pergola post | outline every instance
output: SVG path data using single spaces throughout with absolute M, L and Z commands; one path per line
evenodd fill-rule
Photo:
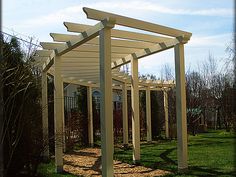
M 186 110 L 186 97 L 185 78 L 185 74 L 184 53 L 184 45 L 180 43 L 175 46 L 175 63 L 176 83 L 176 105 L 177 125 L 177 139 L 178 141 L 177 146 L 178 152 L 177 150 L 178 158 L 178 169 L 181 171 L 188 168 L 187 159 L 187 131 Z
M 140 132 L 139 113 L 139 96 L 138 77 L 138 59 L 133 59 L 135 58 L 131 59 L 131 89 L 132 115 L 132 133 L 133 151 L 133 159 L 134 163 L 137 163 L 140 159 Z
M 66 152 L 66 137 L 65 134 L 66 136 L 65 127 L 65 108 L 64 110 L 65 105 L 64 107 L 65 104 L 64 99 L 65 101 L 64 96 L 64 86 L 62 81 L 62 110 L 61 108 L 62 114 L 62 128 L 63 136 L 62 134 L 63 138 L 63 143 L 62 141 L 63 145 L 63 152 Z
M 89 144 L 92 148 L 94 144 L 93 129 L 93 114 L 92 99 L 92 88 L 93 87 L 89 86 L 87 88 L 87 100 L 88 116 L 88 138 Z
M 41 81 L 42 87 L 42 119 L 43 135 L 43 139 L 45 144 L 44 150 L 45 148 L 43 155 L 45 159 L 48 159 L 49 157 L 49 145 L 48 128 L 48 97 L 47 90 L 48 92 L 47 81 L 47 72 L 42 72 L 42 77 Z
M 164 106 L 165 120 L 165 135 L 168 140 L 169 137 L 169 125 L 168 110 L 168 95 L 167 90 L 164 89 L 163 91 L 164 97 Z
M 113 176 L 114 172 L 113 165 L 113 144 L 114 146 L 113 137 L 113 124 L 112 91 L 112 84 L 111 61 L 111 29 L 115 25 L 109 21 L 105 28 L 101 30 L 99 34 L 100 34 L 99 38 L 100 42 L 100 80 L 101 100 L 100 112 L 101 126 L 101 143 L 102 165 L 102 176 L 105 177 L 109 177 Z
M 151 130 L 152 132 L 151 123 L 151 107 L 150 92 L 150 88 L 151 87 L 147 86 L 146 91 L 146 115 L 147 131 L 147 142 L 151 142 L 152 140 L 152 134 Z
M 54 119 L 55 139 L 55 160 L 56 172 L 61 173 L 63 170 L 63 130 L 64 108 L 63 104 L 64 100 L 63 84 L 61 74 L 61 58 L 59 57 L 54 57 L 54 69 L 55 67 L 54 76 Z
M 127 104 L 127 84 L 125 83 L 123 83 L 122 94 L 122 112 L 123 128 L 123 143 L 124 147 L 127 147 L 128 145 L 128 119 Z

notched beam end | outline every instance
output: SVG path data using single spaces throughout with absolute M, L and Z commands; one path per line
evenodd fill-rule
M 56 33 L 50 33 L 51 38 L 52 36 L 53 41 L 55 41 L 55 37 Z
M 189 37 L 189 35 L 182 35 L 175 38 L 181 43 L 185 43 L 184 44 L 188 42 L 190 39 L 192 35 L 192 33 Z
M 66 30 L 69 31 L 69 24 L 68 26 L 69 22 L 63 22 L 64 26 L 68 29 Z
M 87 13 L 88 8 L 87 7 L 83 7 L 83 10 L 87 17 L 88 19 L 88 11 Z

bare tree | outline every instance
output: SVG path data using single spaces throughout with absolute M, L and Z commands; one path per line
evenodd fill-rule
M 169 81 L 167 80 L 174 80 L 174 74 L 172 69 L 169 64 L 165 64 L 163 68 L 161 70 L 161 79 Z
M 198 128 L 199 122 L 199 121 L 201 118 L 204 107 L 205 109 L 205 105 L 204 90 L 205 90 L 204 86 L 204 82 L 201 75 L 197 72 L 193 71 L 186 74 L 186 84 L 187 108 L 187 117 L 189 126 L 189 130 L 191 131 L 193 135 L 195 135 Z
M 226 64 L 227 70 L 232 63 L 233 68 L 234 82 L 233 80 L 234 86 L 235 89 L 236 87 L 236 55 L 235 42 L 236 38 L 233 38 L 235 39 L 231 41 L 231 42 L 226 49 L 227 54 L 228 52 L 228 57 L 226 61 Z

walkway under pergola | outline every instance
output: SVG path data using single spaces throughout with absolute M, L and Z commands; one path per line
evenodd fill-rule
M 167 92 L 170 88 L 176 87 L 176 102 L 178 153 L 178 168 L 181 170 L 187 168 L 187 134 L 186 111 L 185 77 L 184 62 L 184 46 L 191 37 L 191 33 L 159 25 L 135 19 L 88 8 L 82 8 L 89 19 L 100 21 L 94 26 L 67 22 L 63 22 L 69 32 L 75 32 L 68 34 L 49 33 L 55 42 L 41 42 L 43 49 L 36 52 L 35 59 L 42 67 L 42 103 L 43 131 L 44 137 L 48 137 L 48 119 L 47 96 L 47 74 L 53 75 L 54 79 L 54 107 L 55 141 L 55 158 L 56 170 L 60 173 L 63 169 L 63 143 L 64 121 L 64 103 L 63 82 L 83 85 L 87 86 L 88 102 L 88 115 L 89 143 L 93 146 L 92 88 L 97 86 L 101 91 L 100 117 L 101 125 L 101 141 L 102 163 L 102 175 L 109 177 L 113 176 L 113 123 L 112 89 L 122 89 L 123 131 L 123 143 L 128 144 L 127 91 L 131 88 L 132 118 L 132 133 L 133 155 L 133 161 L 137 163 L 140 159 L 140 140 L 139 107 L 139 90 L 146 90 L 147 141 L 152 141 L 151 130 L 151 117 L 150 94 L 150 90 L 164 90 L 165 118 L 166 135 L 168 138 L 168 115 Z M 174 47 L 175 55 L 175 68 L 176 78 L 175 82 L 164 82 L 148 80 L 139 80 L 138 75 L 138 60 L 147 56 L 166 50 Z M 154 33 L 153 35 L 114 29 L 116 25 L 124 26 Z M 123 72 L 120 67 L 131 62 L 131 76 Z M 49 155 L 48 149 L 44 156 Z

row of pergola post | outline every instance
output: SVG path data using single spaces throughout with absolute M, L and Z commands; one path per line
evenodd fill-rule
M 64 140 L 64 101 L 63 80 L 60 76 L 60 57 L 54 60 L 56 68 L 55 66 L 54 84 L 55 88 L 54 93 L 54 108 L 55 140 L 55 161 L 58 173 L 63 170 L 63 150 L 65 141 Z M 134 150 L 133 154 L 133 158 L 134 162 L 140 161 L 140 135 L 139 112 L 139 94 L 138 71 L 138 60 L 134 60 L 131 64 L 132 68 L 131 78 L 132 77 L 134 81 L 131 85 L 132 121 L 132 141 Z M 47 72 L 42 72 L 42 102 L 43 134 L 46 141 L 48 137 L 48 111 L 47 102 L 48 98 L 47 93 Z M 128 122 L 127 99 L 127 84 L 125 81 L 122 85 L 122 112 L 123 134 L 123 144 L 128 146 Z M 89 144 L 93 147 L 94 143 L 93 130 L 93 120 L 92 97 L 92 86 L 87 86 L 87 97 L 88 119 L 88 140 Z M 107 136 L 105 141 L 109 141 L 105 147 L 101 147 L 106 150 L 106 153 L 108 149 L 110 153 L 113 157 L 113 148 L 111 148 L 113 145 L 113 122 L 112 117 L 108 120 L 104 120 L 101 123 L 101 129 L 110 129 L 106 132 L 102 132 L 102 134 L 106 134 Z M 147 86 L 145 90 L 146 90 L 146 118 L 147 128 L 147 142 L 152 142 L 151 115 L 151 100 L 150 96 L 151 90 L 156 90 L 149 87 L 151 86 Z M 170 88 L 162 88 L 164 97 L 165 128 L 165 134 L 166 138 L 169 138 L 169 132 L 168 109 L 168 95 L 167 91 L 174 85 L 170 83 Z M 46 147 L 45 155 L 48 159 L 49 155 L 49 147 Z M 112 89 L 110 89 L 111 93 L 106 99 L 110 99 L 110 101 L 108 102 L 112 102 Z M 113 110 L 111 103 L 109 105 L 110 114 L 113 114 L 112 110 Z M 104 161 L 110 160 L 108 154 L 107 157 Z M 101 110 L 101 113 L 106 111 L 108 110 Z M 110 83 L 110 88 L 112 88 L 112 83 Z M 101 105 L 104 105 L 104 102 L 101 102 Z
M 123 140 L 123 145 L 128 145 L 128 114 L 127 95 L 127 91 L 128 91 L 126 82 L 125 84 L 124 82 L 122 85 L 122 120 Z M 89 145 L 93 147 L 94 143 L 93 130 L 93 118 L 92 99 L 92 87 L 88 85 L 87 90 L 87 105 L 88 111 L 87 109 L 88 115 L 88 139 Z M 145 90 L 146 92 L 146 117 L 147 135 L 146 140 L 147 138 L 147 142 L 152 142 L 152 135 L 151 116 L 151 91 L 150 86 L 147 86 Z M 164 100 L 164 106 L 165 126 L 165 136 L 168 140 L 169 136 L 169 128 L 168 109 L 168 93 L 169 89 L 171 89 L 172 85 L 170 88 L 165 88 L 155 89 L 158 90 L 163 90 Z
M 168 109 L 168 91 L 174 87 L 174 84 L 169 84 L 169 88 L 168 85 L 167 83 L 162 89 L 162 87 L 154 88 L 154 89 L 149 86 L 147 86 L 144 88 L 138 90 L 145 90 L 146 92 L 146 117 L 147 137 L 146 136 L 147 142 L 152 142 L 152 136 L 151 115 L 151 90 L 160 90 L 163 91 L 164 100 L 164 104 L 165 126 L 165 137 L 169 139 L 169 130 Z M 127 95 L 127 91 L 128 91 L 126 82 L 122 83 L 121 88 L 119 87 L 115 87 L 115 90 L 116 89 L 122 89 L 122 115 L 123 143 L 125 146 L 128 145 L 128 114 Z M 42 114 L 42 120 L 44 129 L 43 130 L 43 134 L 46 140 L 48 137 L 48 106 L 47 81 L 47 74 L 44 72 L 42 75 L 42 109 L 43 107 Z M 90 146 L 93 147 L 94 143 L 93 122 L 93 100 L 93 87 L 91 86 L 87 86 L 87 101 L 88 123 L 88 141 Z M 48 158 L 49 152 L 48 153 L 49 148 L 47 146 L 45 154 L 46 158 Z M 63 96 L 62 94 L 60 97 L 62 101 L 62 105 L 64 101 L 64 92 L 62 91 Z M 58 100 L 54 100 L 55 104 Z M 63 122 L 63 130 L 64 128 L 64 121 Z M 64 140 L 63 143 L 65 143 Z M 63 116 L 63 111 L 62 114 Z
M 140 159 L 140 132 L 139 109 L 139 90 L 138 63 L 139 59 L 144 57 L 170 48 L 174 48 L 175 58 L 176 111 L 177 127 L 177 140 L 178 168 L 181 170 L 187 168 L 187 134 L 186 111 L 185 69 L 184 60 L 184 44 L 191 38 L 191 33 L 147 22 L 87 8 L 83 8 L 89 18 L 101 21 L 94 26 L 76 25 L 67 24 L 72 31 L 81 31 L 79 35 L 65 35 L 51 34 L 62 43 L 44 43 L 46 50 L 39 51 L 37 57 L 44 60 L 42 66 L 42 97 L 43 133 L 46 138 L 48 135 L 47 85 L 47 73 L 54 75 L 54 117 L 55 139 L 55 158 L 56 170 L 60 173 L 63 169 L 63 156 L 64 110 L 63 81 L 80 84 L 81 82 L 74 81 L 74 78 L 84 77 L 86 80 L 94 79 L 99 82 L 97 85 L 100 89 L 101 93 L 100 110 L 101 136 L 102 172 L 102 176 L 106 177 L 110 177 L 114 175 L 113 162 L 114 145 L 113 136 L 113 122 L 112 85 L 114 77 L 114 70 L 127 63 L 131 62 L 131 74 L 130 78 L 131 90 L 132 130 L 133 161 L 137 163 Z M 89 140 L 91 146 L 93 142 L 92 101 L 92 83 L 87 82 L 84 86 L 88 86 Z M 122 90 L 123 94 L 123 115 L 124 143 L 128 142 L 127 131 L 127 86 L 124 81 Z M 147 140 L 152 141 L 151 132 L 150 87 L 146 87 L 147 119 Z M 112 30 L 116 24 L 169 36 L 164 37 L 131 32 L 119 30 Z M 168 118 L 167 94 L 168 93 L 164 92 L 165 114 Z M 168 126 L 168 121 L 165 122 L 166 129 Z M 168 130 L 165 135 L 169 137 Z M 48 157 L 48 150 L 46 154 Z M 136 52 L 132 51 L 139 50 Z

